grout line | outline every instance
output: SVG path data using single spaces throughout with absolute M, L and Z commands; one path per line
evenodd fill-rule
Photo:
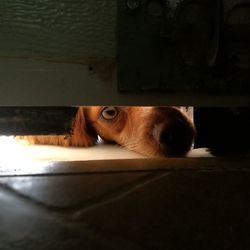
M 104 199 L 100 201 L 93 204 L 88 205 L 81 209 L 73 213 L 72 216 L 73 219 L 78 220 L 82 218 L 82 217 L 85 213 L 98 208 L 106 205 L 120 200 L 124 198 L 135 191 L 142 188 L 147 185 L 152 183 L 169 175 L 169 173 L 165 173 L 163 174 L 157 175 L 153 177 L 150 177 L 150 179 L 147 179 L 135 184 L 131 187 L 129 188 L 125 191 L 123 190 L 116 193 L 117 194 L 112 194 L 112 196 L 107 197 Z

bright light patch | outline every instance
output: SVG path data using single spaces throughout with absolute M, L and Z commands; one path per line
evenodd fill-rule
M 100 160 L 123 159 L 129 159 L 148 158 L 144 156 L 127 150 L 117 145 L 106 144 L 100 140 L 98 145 L 91 147 L 76 148 L 72 147 L 65 147 L 42 145 L 31 145 L 24 141 L 18 141 L 12 136 L 0 136 L 0 175 L 44 174 L 46 174 L 55 168 L 57 162 L 68 161 L 83 161 Z M 188 157 L 211 157 L 211 154 L 205 149 L 194 149 L 188 155 Z
M 26 172 L 40 171 L 45 172 L 46 171 L 46 167 L 50 166 L 50 163 L 48 162 L 43 161 L 39 161 L 33 157 L 32 151 L 26 149 L 29 147 L 25 146 L 25 143 L 20 143 L 15 140 L 14 136 L 0 136 L 0 172 L 1 174 L 8 173 L 11 171 L 15 171 L 19 173 L 20 173 L 20 170 L 24 170 Z
M 53 167 L 55 162 L 64 161 L 81 161 L 113 159 L 126 159 L 145 158 L 145 156 L 136 153 L 125 149 L 117 145 L 113 145 L 105 144 L 99 137 L 98 141 L 98 145 L 91 147 L 65 147 L 46 145 L 31 145 L 24 140 L 23 141 L 17 140 L 12 136 L 0 136 L 0 174 L 7 174 L 11 171 L 18 174 L 23 173 L 44 173 Z

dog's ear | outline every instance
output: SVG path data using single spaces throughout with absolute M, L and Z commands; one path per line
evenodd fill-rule
M 53 145 L 62 146 L 84 147 L 88 147 L 94 145 L 97 141 L 97 134 L 88 122 L 85 116 L 85 111 L 84 107 L 79 107 L 75 118 L 72 123 L 72 132 L 70 136 L 60 135 L 53 135 L 43 136 L 45 135 L 39 136 L 41 135 L 35 136 L 17 136 L 16 139 L 19 140 L 24 140 L 31 144 Z
M 86 147 L 94 145 L 97 141 L 97 134 L 91 125 L 88 121 L 85 115 L 85 111 L 87 110 L 83 107 L 79 107 L 74 122 L 73 120 L 72 129 L 72 133 L 70 137 L 68 138 L 69 140 L 69 146 L 79 146 Z

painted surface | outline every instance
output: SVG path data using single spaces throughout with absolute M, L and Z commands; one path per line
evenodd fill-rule
M 75 1 L 67 0 L 46 0 L 42 1 L 38 0 L 11 0 L 9 1 L 0 1 L 0 31 L 1 35 L 0 44 L 0 57 L 40 57 L 44 58 L 80 60 L 84 57 L 115 57 L 115 36 L 116 12 L 116 1 L 98 0 L 94 1 L 88 0 L 79 0 Z
M 134 93 L 120 93 L 117 84 L 116 57 L 120 53 L 116 51 L 117 9 L 117 3 L 126 4 L 121 0 L 114 1 L 104 0 L 78 0 L 74 1 L 68 0 L 28 0 L 6 0 L 0 2 L 0 106 L 54 106 L 99 105 L 174 105 L 187 106 L 191 105 L 234 106 L 249 104 L 249 95 L 231 93 L 227 95 L 182 93 L 166 92 L 167 87 L 162 85 L 154 92 L 141 92 L 148 87 L 137 85 L 131 81 L 128 88 Z M 177 3 L 183 2 L 171 0 L 169 3 L 174 12 Z M 148 50 L 143 57 L 150 58 L 155 55 Z M 157 14 L 159 10 L 157 6 L 152 5 L 153 14 Z M 129 50 L 131 60 L 135 61 L 133 50 Z M 154 78 L 160 80 L 160 76 L 151 72 Z M 143 47 L 150 42 L 142 42 Z M 181 83 L 176 87 L 186 87 Z M 247 57 L 241 57 L 244 62 Z M 232 51 L 229 44 L 228 50 Z

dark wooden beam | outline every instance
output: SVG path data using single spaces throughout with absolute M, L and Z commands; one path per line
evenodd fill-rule
M 48 135 L 55 134 L 53 135 L 66 134 L 70 134 L 73 121 L 77 111 L 77 108 L 73 107 L 0 107 L 0 135 Z

